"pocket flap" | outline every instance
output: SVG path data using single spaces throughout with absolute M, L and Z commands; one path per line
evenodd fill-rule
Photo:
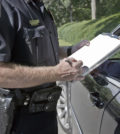
M 35 38 L 43 37 L 44 36 L 44 32 L 45 26 L 43 26 L 45 25 L 34 28 L 28 28 L 24 27 L 23 30 L 24 28 L 24 36 L 27 42 L 28 41 L 29 41 Z

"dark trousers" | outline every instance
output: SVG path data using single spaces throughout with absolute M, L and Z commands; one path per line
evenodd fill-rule
M 52 112 L 42 112 L 34 114 L 30 114 L 26 112 L 23 110 L 18 110 L 15 115 L 15 120 L 14 118 L 13 126 L 11 134 L 58 134 L 57 122 L 56 115 L 56 111 Z

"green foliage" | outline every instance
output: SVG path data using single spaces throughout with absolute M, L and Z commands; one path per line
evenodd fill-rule
M 90 17 L 91 13 L 91 10 L 88 8 L 78 8 L 73 10 L 74 21 L 77 21 L 88 20 L 92 17 Z
M 112 56 L 111 58 L 120 58 L 120 50 L 119 52 Z
M 59 26 L 61 25 L 64 24 L 69 21 L 68 14 L 65 7 L 59 3 L 59 1 L 54 0 L 54 1 L 50 3 L 48 2 L 46 5 L 46 7 L 50 10 L 54 17 L 55 21 L 58 27 Z
M 106 16 L 114 14 L 120 12 L 120 0 L 103 0 L 102 4 L 101 2 L 100 4 L 100 0 L 96 0 L 97 4 L 97 18 L 99 18 L 101 16 Z
M 99 34 L 103 32 L 111 32 L 111 30 L 117 26 L 119 23 L 120 25 L 120 13 L 119 13 L 106 17 L 104 17 L 98 20 L 92 21 L 91 20 L 87 21 L 82 21 L 77 23 L 77 22 L 72 23 L 68 23 L 62 26 L 58 29 L 59 34 L 59 38 L 65 41 L 66 42 L 68 42 L 73 45 L 85 39 L 90 40 Z M 119 52 L 113 56 L 116 57 L 114 58 L 120 57 L 120 52 Z M 60 42 L 60 45 L 65 45 L 63 44 L 65 43 L 61 44 L 63 42 Z
M 61 0 L 62 4 L 66 7 L 64 8 L 68 8 L 70 6 L 71 2 L 70 0 Z
M 59 42 L 60 46 L 71 46 L 71 44 L 70 43 L 60 39 Z
M 48 1 L 50 0 L 45 0 L 46 6 L 52 13 L 55 19 L 57 26 L 61 26 L 61 25 L 71 21 L 71 17 L 72 19 L 72 21 L 79 21 L 86 20 L 90 19 L 91 14 L 90 11 L 91 13 L 90 8 L 90 0 L 60 0 L 58 1 L 54 0 Z
M 55 19 L 57 26 L 61 26 L 61 25 L 66 23 L 71 22 L 71 20 L 76 22 L 77 21 L 87 20 L 91 18 L 91 0 L 44 0 L 46 4 L 47 8 L 49 8 L 53 15 Z M 96 0 L 97 12 L 97 19 L 101 17 L 102 16 L 107 16 L 115 13 L 119 13 L 120 11 L 119 4 L 120 6 L 120 0 L 102 0 L 102 3 L 101 0 Z
M 59 34 L 59 38 L 71 43 L 71 44 L 75 44 L 81 40 L 86 39 L 90 40 L 99 34 L 103 32 L 110 32 L 113 28 L 119 24 L 120 24 L 120 13 L 119 13 L 106 17 L 104 17 L 98 20 L 90 21 L 92 20 L 78 22 L 70 23 L 64 25 L 58 29 Z

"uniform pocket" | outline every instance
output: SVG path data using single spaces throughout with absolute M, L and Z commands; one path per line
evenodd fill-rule
M 25 27 L 23 28 L 24 32 L 24 36 L 23 34 L 26 44 L 26 46 L 31 56 L 31 60 L 32 58 L 34 62 L 37 66 L 39 61 L 40 63 L 39 56 L 39 46 L 38 46 L 41 41 L 42 43 L 45 33 L 45 26 L 43 25 L 41 26 L 40 26 L 32 28 L 27 28 Z M 39 43 L 38 41 L 39 39 Z
M 27 44 L 31 44 L 31 41 L 37 38 L 43 38 L 45 29 L 45 26 L 43 25 L 41 26 L 39 26 L 35 28 L 27 28 L 25 27 L 23 28 L 24 32 L 24 37 Z

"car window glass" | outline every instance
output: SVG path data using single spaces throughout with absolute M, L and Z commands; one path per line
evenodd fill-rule
M 119 81 L 120 79 L 120 59 L 110 59 L 106 61 L 102 64 L 102 65 L 97 68 L 98 72 L 107 76 L 113 77 L 118 79 Z

